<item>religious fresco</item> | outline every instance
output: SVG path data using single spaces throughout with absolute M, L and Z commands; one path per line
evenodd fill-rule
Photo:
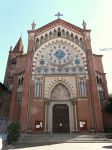
M 61 84 L 56 85 L 52 91 L 51 94 L 51 99 L 54 100 L 69 100 L 70 98 L 70 94 L 68 90 L 64 85 L 60 83 Z

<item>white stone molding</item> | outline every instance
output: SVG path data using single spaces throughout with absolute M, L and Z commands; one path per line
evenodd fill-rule
M 70 132 L 74 132 L 75 131 L 74 126 L 74 122 L 75 124 L 74 119 L 74 115 L 73 106 L 71 102 L 69 101 L 51 101 L 49 105 L 48 106 L 48 132 L 51 132 L 52 134 L 52 130 L 53 124 L 52 125 L 53 121 L 53 113 L 52 109 L 53 111 L 53 106 L 56 104 L 66 104 L 69 108 L 69 120 Z

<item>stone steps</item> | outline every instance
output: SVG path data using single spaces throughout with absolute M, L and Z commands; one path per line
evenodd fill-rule
M 21 134 L 21 136 L 18 141 L 17 144 L 28 144 L 26 143 L 31 144 L 46 144 L 61 143 L 92 143 L 90 142 L 95 143 L 102 143 L 106 142 L 104 143 L 112 142 L 111 140 L 106 138 L 105 135 L 105 134 L 79 134 L 77 133 L 76 135 L 75 133 L 71 134 L 48 134 L 42 133 L 44 134 Z

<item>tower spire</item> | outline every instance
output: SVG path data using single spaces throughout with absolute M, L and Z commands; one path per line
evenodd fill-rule
M 35 27 L 36 25 L 34 21 L 33 22 L 31 25 L 32 25 L 32 30 L 35 30 Z
M 13 52 L 22 52 L 23 50 L 23 46 L 22 37 L 20 37 L 18 41 L 13 50 Z
M 87 25 L 85 21 L 83 19 L 82 27 L 83 25 L 83 29 L 86 29 L 86 25 Z

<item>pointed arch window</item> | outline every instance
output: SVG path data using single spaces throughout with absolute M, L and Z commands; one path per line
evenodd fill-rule
M 78 36 L 76 34 L 75 39 L 76 44 L 79 44 Z
M 19 77 L 18 82 L 18 87 L 21 83 L 21 81 Z
M 45 37 L 45 41 L 48 41 L 48 35 L 46 33 Z
M 23 75 L 21 78 L 21 85 L 23 85 L 24 79 Z
M 38 49 L 40 42 L 38 38 L 37 37 L 36 42 L 36 46 Z
M 42 98 L 42 81 L 41 81 L 38 79 L 35 83 L 35 97 L 38 98 Z
M 52 32 L 50 31 L 49 35 L 49 39 L 52 39 Z
M 65 30 L 63 28 L 62 33 L 62 37 L 65 37 Z
M 61 30 L 62 29 L 58 28 L 58 37 L 61 37 Z
M 105 100 L 104 99 L 104 93 L 103 89 L 99 90 L 98 92 L 100 100 L 101 101 Z
M 86 89 L 86 84 L 84 80 L 82 78 L 79 82 L 79 85 L 80 97 L 86 97 L 87 96 Z
M 22 91 L 18 91 L 17 94 L 17 101 L 20 102 L 22 101 Z
M 57 37 L 57 33 L 56 30 L 54 30 L 53 35 L 55 37 Z
M 74 41 L 74 37 L 72 32 L 71 35 L 71 40 Z
M 69 39 L 69 32 L 67 30 L 66 34 L 66 38 Z
M 96 81 L 98 85 L 99 83 L 99 78 L 100 77 L 96 76 Z
M 18 80 L 18 86 L 23 86 L 24 82 L 24 76 L 20 76 Z
M 40 44 L 43 44 L 44 42 L 44 37 L 42 36 L 41 35 Z
M 80 47 L 83 48 L 83 41 L 81 37 L 80 40 Z

